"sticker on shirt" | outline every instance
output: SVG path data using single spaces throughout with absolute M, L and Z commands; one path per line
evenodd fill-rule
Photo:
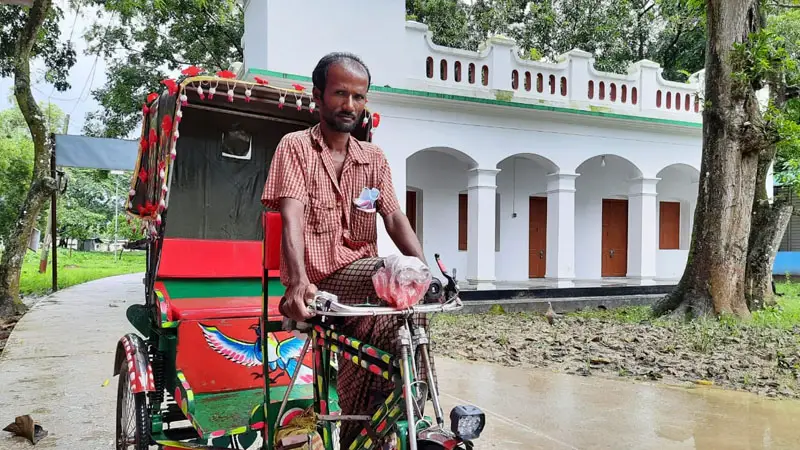
M 370 189 L 365 187 L 358 198 L 354 199 L 354 203 L 357 208 L 361 211 L 366 212 L 376 212 L 375 204 L 380 195 L 378 188 L 372 188 Z

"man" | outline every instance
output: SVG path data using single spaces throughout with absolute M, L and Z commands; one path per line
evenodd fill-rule
M 377 213 L 382 216 L 387 232 L 402 253 L 425 261 L 421 245 L 399 205 L 393 186 L 390 169 L 382 150 L 376 145 L 359 141 L 350 134 L 360 123 L 359 118 L 364 111 L 371 78 L 368 68 L 358 57 L 347 53 L 332 53 L 322 58 L 313 72 L 313 97 L 319 109 L 320 123 L 310 129 L 287 134 L 280 142 L 273 158 L 262 198 L 264 205 L 280 211 L 282 219 L 281 281 L 287 287 L 281 310 L 284 315 L 300 322 L 312 316 L 307 309 L 318 289 L 336 294 L 343 303 L 361 303 L 376 296 L 371 277 L 382 264 L 382 259 L 377 257 Z M 342 361 L 339 365 L 338 392 L 343 414 L 371 415 L 392 389 L 391 382 Z M 395 341 L 398 327 L 397 317 L 348 318 L 343 324 L 343 332 L 393 353 L 398 353 Z M 347 448 L 365 422 L 343 421 L 340 435 L 342 448 Z M 362 195 L 363 190 L 377 189 L 378 197 L 374 204 Z M 415 319 L 420 326 L 426 326 L 425 316 Z

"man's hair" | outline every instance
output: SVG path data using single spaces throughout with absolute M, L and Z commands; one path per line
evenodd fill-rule
M 368 90 L 371 83 L 371 75 L 365 63 L 357 56 L 351 53 L 345 52 L 334 52 L 326 55 L 319 61 L 312 75 L 313 86 L 320 90 L 321 94 L 324 94 L 327 83 L 327 76 L 330 67 L 337 63 L 352 64 L 354 63 L 360 65 L 366 73 L 368 78 Z

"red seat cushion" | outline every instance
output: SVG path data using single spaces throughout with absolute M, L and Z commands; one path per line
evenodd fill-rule
M 173 320 L 193 320 L 226 319 L 248 317 L 260 317 L 262 309 L 262 297 L 226 297 L 224 298 L 195 298 L 173 299 L 169 300 Z M 279 298 L 268 301 L 268 320 L 275 320 L 280 321 L 282 317 L 278 310 Z

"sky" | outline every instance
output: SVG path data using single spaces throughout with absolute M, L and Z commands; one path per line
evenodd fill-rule
M 76 53 L 76 64 L 71 68 L 68 79 L 71 86 L 69 90 L 62 92 L 55 91 L 52 85 L 44 81 L 44 63 L 37 59 L 31 66 L 31 73 L 33 85 L 33 94 L 38 102 L 50 100 L 70 116 L 68 134 L 81 134 L 87 113 L 99 109 L 99 104 L 91 97 L 91 90 L 103 86 L 106 80 L 105 63 L 102 57 L 96 59 L 94 55 L 83 54 L 87 46 L 82 35 L 97 17 L 94 9 L 83 8 L 79 14 L 69 8 L 66 0 L 54 0 L 54 4 L 59 5 L 64 12 L 64 16 L 60 23 L 61 40 L 66 43 L 72 34 L 72 40 Z M 13 106 L 8 97 L 12 94 L 13 78 L 0 78 L 0 110 Z

